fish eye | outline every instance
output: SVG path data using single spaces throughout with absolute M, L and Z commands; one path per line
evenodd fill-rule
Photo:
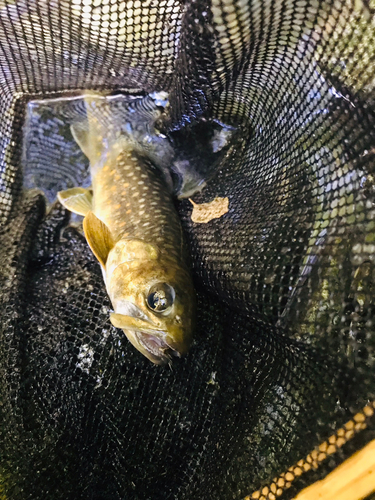
M 150 309 L 156 312 L 163 312 L 172 306 L 174 301 L 175 295 L 175 291 L 171 286 L 166 283 L 157 283 L 150 288 L 149 293 L 147 297 L 147 304 Z

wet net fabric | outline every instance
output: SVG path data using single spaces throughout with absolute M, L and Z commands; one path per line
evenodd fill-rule
M 285 488 L 263 490 L 272 480 L 309 455 L 375 398 L 374 349 L 375 208 L 374 137 L 375 33 L 371 2 L 267 1 L 80 1 L 0 1 L 0 264 L 0 493 L 7 499 L 176 499 L 240 499 L 262 489 L 266 498 L 291 498 L 303 487 L 319 479 L 375 436 L 371 413 L 353 429 L 347 444 L 335 445 L 319 468 L 317 460 Z M 28 101 L 76 95 L 86 89 L 143 95 L 156 91 L 169 92 L 170 110 L 162 129 L 188 151 L 195 149 L 201 128 L 222 122 L 237 130 L 201 193 L 194 196 L 195 203 L 209 202 L 218 196 L 229 197 L 229 213 L 207 224 L 193 224 L 189 200 L 176 202 L 185 231 L 198 298 L 197 338 L 188 356 L 160 369 L 141 356 L 108 321 L 110 306 L 99 268 L 82 235 L 78 220 L 69 226 L 69 215 L 53 199 L 54 189 L 87 182 L 84 158 L 68 136 L 69 113 L 52 118 L 45 114 L 39 133 L 32 136 L 28 170 L 24 170 L 23 142 Z M 24 189 L 40 185 L 50 204 L 40 191 Z

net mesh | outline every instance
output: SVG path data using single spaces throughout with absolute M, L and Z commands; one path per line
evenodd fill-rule
M 7 499 L 239 499 L 258 491 L 252 498 L 292 498 L 300 489 L 318 479 L 374 437 L 373 402 L 375 398 L 374 374 L 375 184 L 374 114 L 375 34 L 371 2 L 300 0 L 123 1 L 111 0 L 34 1 L 2 0 L 0 4 L 0 263 L 0 493 Z M 184 141 L 185 151 L 194 150 L 198 127 L 224 122 L 237 130 L 205 188 L 193 201 L 208 202 L 218 196 L 229 197 L 229 213 L 204 225 L 192 223 L 190 201 L 176 201 L 188 244 L 198 299 L 197 338 L 188 356 L 173 363 L 172 369 L 151 366 L 108 321 L 110 306 L 98 267 L 77 224 L 68 225 L 68 215 L 57 202 L 47 209 L 42 193 L 23 188 L 49 179 L 44 190 L 51 203 L 53 186 L 85 181 L 84 158 L 68 139 L 56 141 L 56 117 L 44 116 L 44 127 L 33 137 L 28 166 L 23 176 L 23 132 L 29 100 L 67 97 L 87 89 L 138 94 L 160 91 L 169 92 L 170 114 L 164 130 Z M 69 127 L 69 117 L 59 117 L 60 138 Z

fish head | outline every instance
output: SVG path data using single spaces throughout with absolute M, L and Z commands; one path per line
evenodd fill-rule
M 195 313 L 195 294 L 190 274 L 186 268 L 166 259 L 159 258 L 142 262 L 136 261 L 124 263 L 116 267 L 111 276 L 107 286 L 115 313 L 111 314 L 111 321 L 114 326 L 123 330 L 130 342 L 144 355 L 155 364 L 167 364 L 174 355 L 179 357 L 188 351 L 192 341 Z

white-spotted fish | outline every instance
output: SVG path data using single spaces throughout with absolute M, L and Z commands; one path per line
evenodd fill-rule
M 186 262 L 186 255 L 180 221 L 174 207 L 170 190 L 157 169 L 139 153 L 125 136 L 118 132 L 122 127 L 103 126 L 100 119 L 89 110 L 96 96 L 88 96 L 86 100 L 88 120 L 86 126 L 72 125 L 73 136 L 89 160 L 93 187 L 89 190 L 79 187 L 58 193 L 59 200 L 67 209 L 84 216 L 83 226 L 86 239 L 101 266 L 105 283 L 114 311 L 110 317 L 112 325 L 123 330 L 130 341 L 139 351 L 155 364 L 169 363 L 172 355 L 180 356 L 187 352 L 191 344 L 194 325 L 195 307 L 195 294 L 190 274 Z

